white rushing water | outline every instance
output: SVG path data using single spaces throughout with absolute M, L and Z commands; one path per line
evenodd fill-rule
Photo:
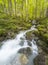
M 10 60 L 11 60 L 11 57 L 12 57 L 18 53 L 19 50 L 22 48 L 26 48 L 26 47 L 29 47 L 28 43 L 25 37 L 25 35 L 28 32 L 32 30 L 37 30 L 35 29 L 35 26 L 32 26 L 30 30 L 25 31 L 21 32 L 19 34 L 18 33 L 15 39 L 11 40 L 4 41 L 3 44 L 0 50 L 0 65 L 9 65 L 8 63 L 9 63 Z M 38 54 L 38 48 L 37 48 L 36 42 L 33 40 L 31 42 L 32 43 L 32 47 L 31 48 L 32 48 L 33 55 L 35 54 L 34 58 Z M 23 46 L 20 45 L 22 39 L 21 38 L 24 38 L 24 43 Z M 17 65 L 17 64 L 12 64 L 12 65 Z M 11 65 L 11 64 L 10 64 Z

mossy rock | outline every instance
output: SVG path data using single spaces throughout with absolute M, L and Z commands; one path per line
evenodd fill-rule
M 43 25 L 42 24 L 37 26 L 38 32 L 37 32 L 38 34 L 34 33 L 39 36 L 38 37 L 47 43 L 48 43 L 48 28 L 46 27 L 46 25 Z M 39 33 L 38 32 L 39 32 Z
M 26 35 L 26 39 L 28 40 L 32 40 L 32 36 L 33 32 L 31 31 L 29 32 L 27 32 Z
M 47 33 L 43 35 L 48 41 L 48 33 Z
M 48 33 L 44 33 L 46 34 L 42 34 L 42 38 L 44 41 L 48 43 Z
M 40 31 L 36 30 L 33 32 L 35 35 L 35 36 L 39 36 L 39 32 Z
M 38 39 L 37 44 L 45 53 L 48 53 L 48 48 L 47 43 L 41 40 L 39 40 Z
M 26 56 L 30 56 L 32 53 L 32 51 L 30 47 L 25 47 L 27 48 L 21 48 L 18 52 L 18 53 L 28 55 Z

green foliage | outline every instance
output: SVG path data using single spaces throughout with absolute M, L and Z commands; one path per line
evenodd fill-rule
M 47 17 L 48 9 L 48 1 L 46 0 L 0 0 L 0 35 L 6 33 L 7 35 L 9 31 L 13 32 L 17 32 L 21 30 L 25 30 L 31 27 L 31 22 L 30 24 L 29 20 L 37 19 L 35 20 L 40 19 L 46 17 Z M 48 30 L 47 32 L 48 28 L 48 18 L 42 21 L 39 21 L 39 24 L 41 24 L 37 27 L 38 29 L 37 33 L 39 31 L 40 34 L 44 36 L 42 37 L 47 37 L 48 36 Z M 45 35 L 43 35 L 44 33 Z M 47 34 L 46 34 L 46 33 L 47 33 Z
M 43 40 L 48 43 L 48 18 L 45 19 L 41 21 L 39 21 L 40 25 L 37 26 L 38 31 L 41 38 Z
M 16 15 L 14 16 L 19 16 L 27 19 L 38 18 L 42 17 L 42 18 L 46 16 L 46 11 L 48 7 L 48 1 L 46 0 L 0 0 L 0 11 L 10 15 L 12 16 Z
M 23 22 L 21 17 L 10 17 L 8 14 L 8 16 L 4 14 L 1 15 L 0 13 L 1 17 L 0 15 L 0 37 L 8 36 L 8 35 L 10 32 L 12 37 L 12 34 L 17 33 L 18 33 L 18 31 L 29 29 L 32 25 L 28 20 L 28 22 L 25 20 L 23 20 Z

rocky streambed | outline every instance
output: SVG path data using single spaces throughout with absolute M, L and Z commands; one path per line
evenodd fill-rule
M 19 32 L 19 34 L 16 34 L 18 35 L 14 38 L 16 39 L 10 39 L 6 41 L 4 41 L 2 42 L 2 46 L 0 48 L 0 65 L 34 65 L 33 61 L 34 59 L 38 54 L 38 48 L 36 44 L 36 42 L 33 37 L 32 40 L 28 40 L 26 37 L 26 33 L 31 32 L 29 31 L 33 30 L 31 31 L 36 30 L 35 26 L 32 26 L 31 29 L 24 31 Z
M 37 27 L 35 28 L 35 26 L 33 26 L 32 28 L 24 33 L 24 32 L 21 32 L 21 34 L 17 35 L 17 37 L 15 39 L 9 40 L 7 42 L 5 41 L 5 42 L 1 43 L 1 47 L 0 47 L 1 49 L 0 50 L 2 49 L 2 44 L 4 44 L 5 43 L 5 47 L 4 47 L 4 45 L 3 46 L 4 48 L 7 46 L 8 46 L 7 49 L 10 49 L 8 50 L 9 52 L 6 52 L 8 53 L 11 52 L 11 55 L 12 55 L 12 53 L 15 53 L 15 54 L 13 54 L 13 56 L 10 56 L 10 54 L 9 55 L 7 54 L 9 56 L 11 57 L 9 59 L 7 59 L 7 56 L 6 59 L 7 59 L 7 61 L 5 61 L 5 63 L 3 62 L 3 64 L 2 64 L 2 62 L 0 62 L 1 63 L 1 65 L 48 65 L 47 61 L 48 62 L 48 58 L 47 57 L 48 57 L 48 48 L 46 47 L 46 42 L 42 40 L 42 37 L 40 36 L 40 33 L 39 33 L 38 29 L 36 29 Z M 18 53 L 16 54 L 16 52 L 15 51 L 18 51 Z M 1 56 L 2 54 L 0 54 L 0 57 L 2 58 Z M 11 51 L 14 51 L 14 52 L 11 52 Z M 2 55 L 5 55 L 6 53 Z M 24 34 L 26 34 L 25 36 Z M 13 36 L 14 36 L 14 33 Z M 23 35 L 23 38 L 22 38 Z M 17 45 L 16 45 L 17 42 Z M 15 49 L 18 49 L 18 50 Z M 4 50 L 7 51 L 7 50 Z M 1 52 L 4 53 L 4 52 Z M 1 61 L 1 58 L 0 61 Z M 18 43 L 18 42 L 20 42 Z M 9 44 L 9 43 L 11 43 Z M 38 44 L 36 45 L 36 44 Z M 11 49 L 10 48 L 11 47 Z M 36 29 L 36 30 L 35 29 Z M 10 34 L 9 34 L 10 35 Z M 10 45 L 11 44 L 11 45 Z M 10 50 L 10 51 L 9 51 Z M 19 50 L 19 51 L 18 50 Z M 3 60 L 4 61 L 4 60 Z M 8 60 L 9 60 L 9 61 Z M 7 61 L 8 61 L 8 62 Z M 6 63 L 7 62 L 7 63 Z
M 38 56 L 34 59 L 34 65 L 48 65 L 48 63 L 47 62 L 48 62 L 48 59 L 47 59 L 48 58 L 48 47 L 46 46 L 47 43 L 46 42 L 42 40 L 42 38 L 40 38 L 41 36 L 40 36 L 40 33 L 38 33 L 38 30 L 35 31 L 31 31 L 26 34 L 26 37 L 28 40 L 34 39 L 35 40 L 38 47 L 38 52 L 39 53 Z M 47 61 L 47 62 L 46 62 Z

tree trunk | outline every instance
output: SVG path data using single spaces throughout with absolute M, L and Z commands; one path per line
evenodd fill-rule
M 15 8 L 15 17 L 16 15 L 16 0 L 14 0 Z
M 11 17 L 12 14 L 12 1 L 10 0 L 8 0 L 8 10 Z

